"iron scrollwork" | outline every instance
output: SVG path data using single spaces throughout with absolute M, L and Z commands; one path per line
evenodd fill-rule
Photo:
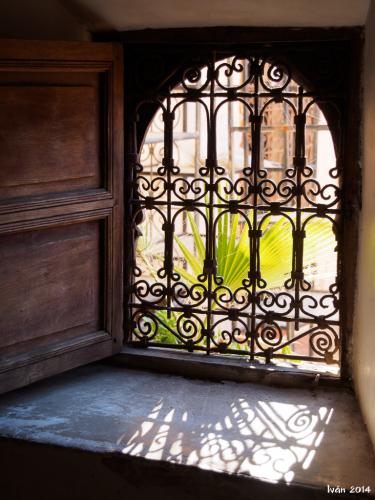
M 139 156 L 133 163 L 133 227 L 139 227 L 139 212 L 152 213 L 158 218 L 159 243 L 162 250 L 160 255 L 134 256 L 133 283 L 130 305 L 132 312 L 132 341 L 147 345 L 156 345 L 209 353 L 247 355 L 252 360 L 280 360 L 317 362 L 338 365 L 340 345 L 339 310 L 339 290 L 337 277 L 322 290 L 317 290 L 314 281 L 321 258 L 310 257 L 319 245 L 319 226 L 325 236 L 330 231 L 334 240 L 338 237 L 341 196 L 339 165 L 328 167 L 320 178 L 306 156 L 306 131 L 309 126 L 309 112 L 323 99 L 294 82 L 292 70 L 286 63 L 265 57 L 239 55 L 219 61 L 214 53 L 204 68 L 198 65 L 185 68 L 180 86 L 158 96 L 156 100 L 161 105 L 163 142 L 158 151 L 162 154 L 154 174 L 150 175 Z M 201 108 L 203 118 L 206 156 L 204 163 L 199 165 L 194 175 L 186 173 L 174 156 L 175 133 L 178 107 L 192 102 Z M 229 173 L 218 157 L 217 144 L 221 109 L 234 103 L 241 105 L 249 147 L 247 161 L 235 175 Z M 266 164 L 262 145 L 271 107 L 284 105 L 291 120 L 292 162 L 283 165 L 277 177 Z M 235 286 L 229 282 L 231 257 L 229 250 L 225 264 L 220 259 L 220 245 L 231 245 L 242 250 L 241 262 L 247 269 Z M 196 244 L 191 252 L 196 258 L 189 263 L 177 227 L 190 226 L 189 245 Z M 277 258 L 277 247 L 283 248 L 282 272 L 275 278 L 273 269 L 281 264 L 266 261 L 272 253 Z M 224 228 L 230 234 L 229 224 L 241 229 L 241 234 L 232 234 L 233 241 L 220 238 Z M 336 275 L 339 270 L 339 256 L 336 246 L 330 260 Z M 336 157 L 340 158 L 340 145 L 336 145 Z M 304 351 L 299 353 L 298 346 L 303 344 Z

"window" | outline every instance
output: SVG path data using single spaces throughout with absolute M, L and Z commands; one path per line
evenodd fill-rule
M 326 53 L 311 45 L 304 55 L 299 48 L 284 50 L 267 47 L 205 50 L 205 56 L 187 56 L 182 64 L 169 65 L 165 81 L 146 90 L 147 100 L 138 91 L 137 118 L 129 123 L 138 140 L 130 165 L 131 179 L 128 211 L 132 221 L 128 227 L 132 253 L 129 263 L 128 314 L 128 341 L 134 345 L 164 347 L 210 354 L 244 356 L 252 362 L 291 366 L 336 375 L 340 373 L 346 333 L 345 294 L 344 230 L 349 154 L 344 141 L 350 124 L 347 118 L 348 101 L 342 99 L 344 76 Z M 142 67 L 142 74 L 152 81 L 155 63 Z M 304 71 L 310 63 L 316 70 Z

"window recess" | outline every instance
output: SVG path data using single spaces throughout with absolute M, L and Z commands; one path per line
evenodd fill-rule
M 127 226 L 128 251 L 126 291 L 127 341 L 131 345 L 203 352 L 217 356 L 241 356 L 253 363 L 270 364 L 345 376 L 347 366 L 346 347 L 351 299 L 348 288 L 353 270 L 354 252 L 346 253 L 346 238 L 355 237 L 355 226 L 348 231 L 346 206 L 353 195 L 348 183 L 353 174 L 351 160 L 356 148 L 348 145 L 347 134 L 356 130 L 348 112 L 354 105 L 350 98 L 356 88 L 338 62 L 344 58 L 345 43 L 327 41 L 322 44 L 252 44 L 235 47 L 180 47 L 173 49 L 162 43 L 143 59 L 144 47 L 134 44 L 132 55 L 124 58 L 129 80 L 128 97 L 134 104 L 127 120 L 128 160 L 128 204 L 126 208 L 130 222 Z

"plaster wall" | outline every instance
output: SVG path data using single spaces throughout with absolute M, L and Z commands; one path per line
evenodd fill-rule
M 354 382 L 364 417 L 373 444 L 375 447 L 375 258 L 375 120 L 375 3 L 373 2 L 369 12 L 366 27 L 366 36 L 364 62 L 363 137 L 363 172 L 362 211 L 360 233 L 360 245 L 358 258 L 358 278 L 356 304 L 356 315 L 354 341 Z
M 273 27 L 277 26 L 310 27 L 364 25 L 370 0 L 261 0 L 212 0 L 204 2 L 200 0 L 158 0 L 154 1 L 144 0 L 60 0 L 64 5 L 87 23 L 91 31 L 104 30 L 133 30 L 147 28 L 200 27 L 213 26 L 264 26 Z
M 84 25 L 80 22 L 57 0 L 0 0 L 0 38 L 17 38 L 22 39 L 53 40 L 82 41 L 90 39 L 89 33 Z

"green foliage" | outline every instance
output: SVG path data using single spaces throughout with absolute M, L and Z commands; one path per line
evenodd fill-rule
M 172 333 L 176 328 L 177 315 L 173 311 L 168 319 L 168 312 L 164 310 L 159 310 L 154 312 L 158 319 L 158 332 L 156 336 L 157 342 L 171 344 L 179 344 L 181 343 L 177 337 Z
M 223 282 L 232 292 L 243 286 L 242 282 L 247 276 L 249 267 L 250 251 L 247 224 L 240 225 L 238 213 L 232 216 L 227 212 L 222 212 L 219 216 L 216 239 L 216 256 L 219 276 L 223 277 Z M 267 217 L 264 222 L 262 228 L 263 233 L 260 242 L 260 257 L 262 278 L 266 280 L 268 290 L 282 287 L 290 275 L 292 264 L 292 256 L 293 244 L 291 223 L 284 216 L 273 222 L 271 217 Z M 308 224 L 308 229 L 304 243 L 304 265 L 308 275 L 314 267 L 318 252 L 324 249 L 334 248 L 334 237 L 331 226 L 326 219 L 313 218 Z M 175 240 L 190 268 L 190 272 L 179 266 L 175 266 L 175 270 L 179 273 L 185 282 L 192 285 L 198 282 L 198 275 L 202 274 L 205 255 L 205 245 L 193 216 L 188 212 L 188 218 L 191 228 L 196 252 L 192 252 L 179 237 L 175 236 Z
M 223 284 L 233 292 L 243 286 L 243 280 L 248 277 L 250 254 L 248 231 L 248 224 L 241 224 L 239 214 L 232 215 L 227 211 L 218 211 L 219 216 L 217 225 L 216 246 L 217 274 L 223 278 Z M 263 222 L 259 248 L 262 278 L 266 280 L 268 290 L 280 288 L 290 276 L 292 265 L 292 253 L 293 249 L 292 228 L 290 221 L 284 217 L 273 217 L 269 216 Z M 319 218 L 314 218 L 309 221 L 304 242 L 304 263 L 306 277 L 310 279 L 316 276 L 314 268 L 316 264 L 317 255 L 334 248 L 335 240 L 331 224 L 327 219 Z M 190 250 L 180 237 L 174 236 L 181 253 L 188 265 L 188 269 L 175 265 L 174 270 L 178 272 L 185 283 L 191 286 L 199 283 L 198 276 L 203 273 L 203 267 L 205 256 L 205 241 L 200 233 L 198 226 L 192 214 L 187 212 L 194 249 Z M 155 312 L 159 320 L 158 325 L 158 333 L 154 340 L 161 343 L 176 344 L 182 343 L 173 333 L 178 317 L 173 311 L 168 319 L 168 312 L 160 310 Z M 156 277 L 156 271 L 153 263 L 158 256 L 148 257 L 146 252 L 142 252 L 142 257 L 152 276 Z M 291 346 L 287 346 L 281 351 L 285 354 L 292 354 Z M 239 344 L 233 347 L 240 349 L 247 349 L 246 344 Z M 251 218 L 251 212 L 247 215 Z

